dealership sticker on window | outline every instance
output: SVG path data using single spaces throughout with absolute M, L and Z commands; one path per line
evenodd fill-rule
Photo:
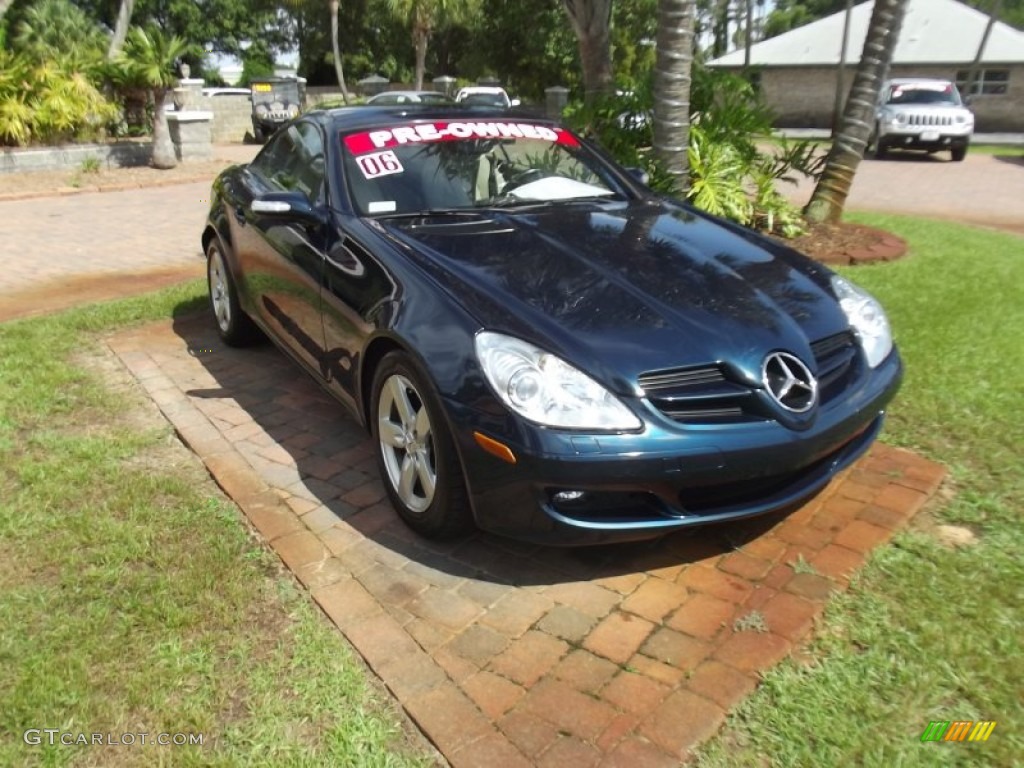
M 500 122 L 440 121 L 398 126 L 361 133 L 349 134 L 343 138 L 347 147 L 355 156 L 391 147 L 432 142 L 471 139 L 530 139 L 577 147 L 578 142 L 573 135 L 558 127 L 518 122 Z
M 386 175 L 401 173 L 404 169 L 393 151 L 387 150 L 357 157 L 356 161 L 365 178 L 370 179 Z

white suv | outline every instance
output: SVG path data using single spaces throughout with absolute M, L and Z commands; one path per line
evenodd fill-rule
M 917 78 L 901 78 L 887 81 L 882 88 L 877 109 L 873 142 L 875 158 L 884 158 L 890 149 L 913 149 L 933 152 L 949 150 L 953 161 L 962 161 L 966 155 L 974 125 L 974 115 L 964 104 L 955 85 L 949 80 Z
M 521 102 L 517 99 L 511 99 L 503 88 L 490 86 L 468 86 L 460 89 L 456 95 L 456 102 L 471 106 L 487 106 L 505 108 L 519 106 Z

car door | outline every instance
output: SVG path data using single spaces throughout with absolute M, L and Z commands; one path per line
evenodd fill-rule
M 323 280 L 324 254 L 327 232 L 324 146 L 320 128 L 312 121 L 300 121 L 277 133 L 247 170 L 245 177 L 251 196 L 235 213 L 243 233 L 235 243 L 246 291 L 261 322 L 292 354 L 313 371 L 323 374 L 324 339 L 321 312 L 320 286 Z M 281 192 L 302 194 L 316 211 L 323 211 L 323 222 L 313 222 L 307 217 L 279 213 L 267 214 L 253 211 L 252 202 L 266 195 Z
M 322 291 L 323 324 L 325 341 L 325 366 L 329 390 L 353 407 L 358 402 L 355 395 L 360 354 L 368 338 L 378 326 L 388 324 L 383 314 L 388 311 L 396 290 L 394 281 L 366 243 L 366 225 L 350 210 L 344 175 L 352 170 L 337 163 L 342 188 L 334 190 L 337 228 L 326 251 Z

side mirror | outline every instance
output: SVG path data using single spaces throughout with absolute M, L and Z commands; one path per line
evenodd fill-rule
M 315 224 L 323 223 L 323 216 L 311 204 L 306 196 L 299 192 L 272 192 L 253 199 L 250 206 L 253 213 L 268 217 L 302 221 Z
M 521 105 L 521 100 L 517 98 L 513 98 L 515 99 L 511 99 L 510 104 L 511 107 L 517 107 Z

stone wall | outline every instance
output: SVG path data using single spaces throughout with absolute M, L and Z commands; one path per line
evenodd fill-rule
M 211 128 L 213 143 L 240 143 L 244 141 L 247 134 L 252 134 L 252 107 L 248 95 L 225 95 L 210 97 L 201 96 L 195 109 L 213 112 L 213 118 Z
M 819 67 L 792 67 L 786 68 L 763 69 L 761 73 L 761 86 L 766 102 L 776 111 L 778 127 L 827 128 L 831 126 L 836 84 L 835 68 Z M 978 95 L 973 98 L 971 107 L 976 117 L 976 132 L 1024 132 L 1024 66 L 1009 67 L 990 66 L 990 68 L 1010 69 L 1007 93 L 998 95 Z M 932 77 L 953 80 L 957 71 L 967 67 L 954 65 L 935 66 L 894 66 L 889 75 L 893 77 Z M 852 81 L 856 67 L 849 67 L 846 72 L 847 88 Z
M 3 148 L 0 152 L 0 173 L 27 172 L 81 167 L 86 160 L 94 159 L 107 168 L 142 166 L 148 164 L 151 154 L 151 141 L 120 141 L 109 145 L 87 144 L 19 149 Z

